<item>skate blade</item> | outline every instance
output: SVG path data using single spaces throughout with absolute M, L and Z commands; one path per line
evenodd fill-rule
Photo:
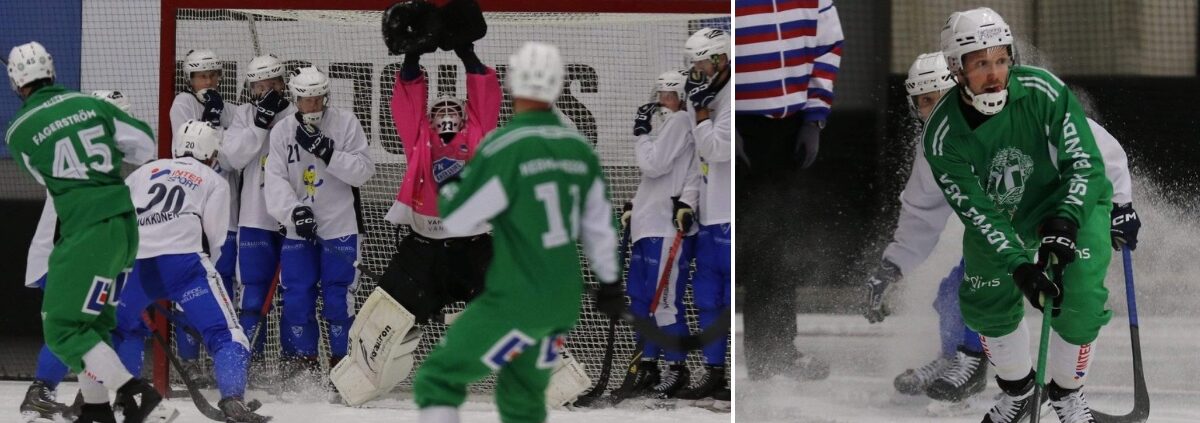
M 933 400 L 926 408 L 926 414 L 931 417 L 958 417 L 972 414 L 976 414 L 971 404 L 967 401 L 962 401 L 956 402 Z
M 41 413 L 34 411 L 23 411 L 21 414 L 22 422 L 29 423 L 62 423 L 71 421 L 63 417 L 60 413 L 56 413 L 50 418 L 44 417 Z
M 889 402 L 894 405 L 919 405 L 928 403 L 929 398 L 923 395 L 909 395 L 893 390 L 889 396 Z
M 681 404 L 681 400 L 671 398 L 661 399 L 655 399 L 646 399 L 643 404 L 647 409 L 658 410 L 674 410 L 681 406 L 685 406 L 685 404 Z

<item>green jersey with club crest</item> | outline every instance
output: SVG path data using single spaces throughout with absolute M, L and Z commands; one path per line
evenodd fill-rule
M 1112 186 L 1106 178 L 1104 163 L 1080 103 L 1063 82 L 1045 69 L 1027 66 L 1015 66 L 1010 70 L 1007 103 L 1001 111 L 972 129 L 965 114 L 975 112 L 961 100 L 961 85 L 950 90 L 932 113 L 922 137 L 927 158 L 934 176 L 950 204 L 965 224 L 964 247 L 976 249 L 999 260 L 994 264 L 1011 272 L 1018 265 L 1029 260 L 1027 250 L 1036 250 L 1038 243 L 1036 233 L 1038 225 L 1050 216 L 1060 216 L 1085 227 L 1092 214 L 1111 208 Z

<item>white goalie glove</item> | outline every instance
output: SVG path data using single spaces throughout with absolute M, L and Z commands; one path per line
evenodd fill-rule
M 414 353 L 422 334 L 421 328 L 413 328 L 415 317 L 382 289 L 376 288 L 359 311 L 349 333 L 349 350 L 347 356 L 332 369 L 330 377 L 346 404 L 352 406 L 360 405 L 390 391 L 394 387 L 409 376 L 414 365 Z

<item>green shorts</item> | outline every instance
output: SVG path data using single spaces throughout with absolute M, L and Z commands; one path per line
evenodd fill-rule
M 1079 230 L 1076 242 L 1076 260 L 1066 267 L 1063 278 L 1063 297 L 1060 314 L 1052 319 L 1052 328 L 1067 342 L 1078 345 L 1092 342 L 1098 336 L 1100 328 L 1111 319 L 1111 311 L 1106 309 L 1107 292 L 1104 281 L 1112 253 L 1111 246 L 1109 213 L 1099 208 Z M 959 288 L 960 305 L 965 323 L 968 327 L 984 336 L 995 337 L 1006 335 L 1013 332 L 1023 317 L 1025 298 L 1015 284 L 1004 263 L 998 263 L 991 247 L 980 236 L 964 237 L 963 245 L 965 266 L 964 279 Z M 1031 243 L 1036 247 L 1027 251 L 1028 260 L 1033 261 L 1037 243 Z M 1034 234 L 1022 234 L 1032 240 L 1038 240 Z
M 498 372 L 495 395 L 502 423 L 540 423 L 546 420 L 545 392 L 554 366 L 560 358 L 559 351 L 565 346 L 566 334 L 571 328 L 542 324 L 536 314 L 529 313 L 529 308 L 498 304 L 486 293 L 475 299 L 450 327 L 441 342 L 419 368 L 414 379 L 414 400 L 420 408 L 432 406 L 460 406 L 466 398 L 468 385 L 485 377 L 493 372 Z
M 83 371 L 82 356 L 101 342 L 110 343 L 110 335 L 116 324 L 115 307 L 124 278 L 123 272 L 131 268 L 136 257 L 138 241 L 138 228 L 133 213 L 126 213 L 102 221 L 74 233 L 64 233 L 50 254 L 44 298 L 42 306 L 44 339 L 49 349 L 75 373 Z

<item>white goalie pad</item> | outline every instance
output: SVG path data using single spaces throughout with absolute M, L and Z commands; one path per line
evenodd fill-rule
M 413 355 L 422 334 L 421 329 L 413 329 L 415 317 L 383 290 L 376 288 L 359 311 L 349 333 L 349 350 L 347 356 L 332 369 L 330 378 L 347 405 L 358 406 L 389 391 L 410 374 L 414 364 Z
M 546 390 L 546 402 L 547 406 L 558 409 L 575 400 L 591 387 L 592 382 L 582 365 L 564 347 L 561 351 L 560 358 L 552 371 L 551 378 Z

